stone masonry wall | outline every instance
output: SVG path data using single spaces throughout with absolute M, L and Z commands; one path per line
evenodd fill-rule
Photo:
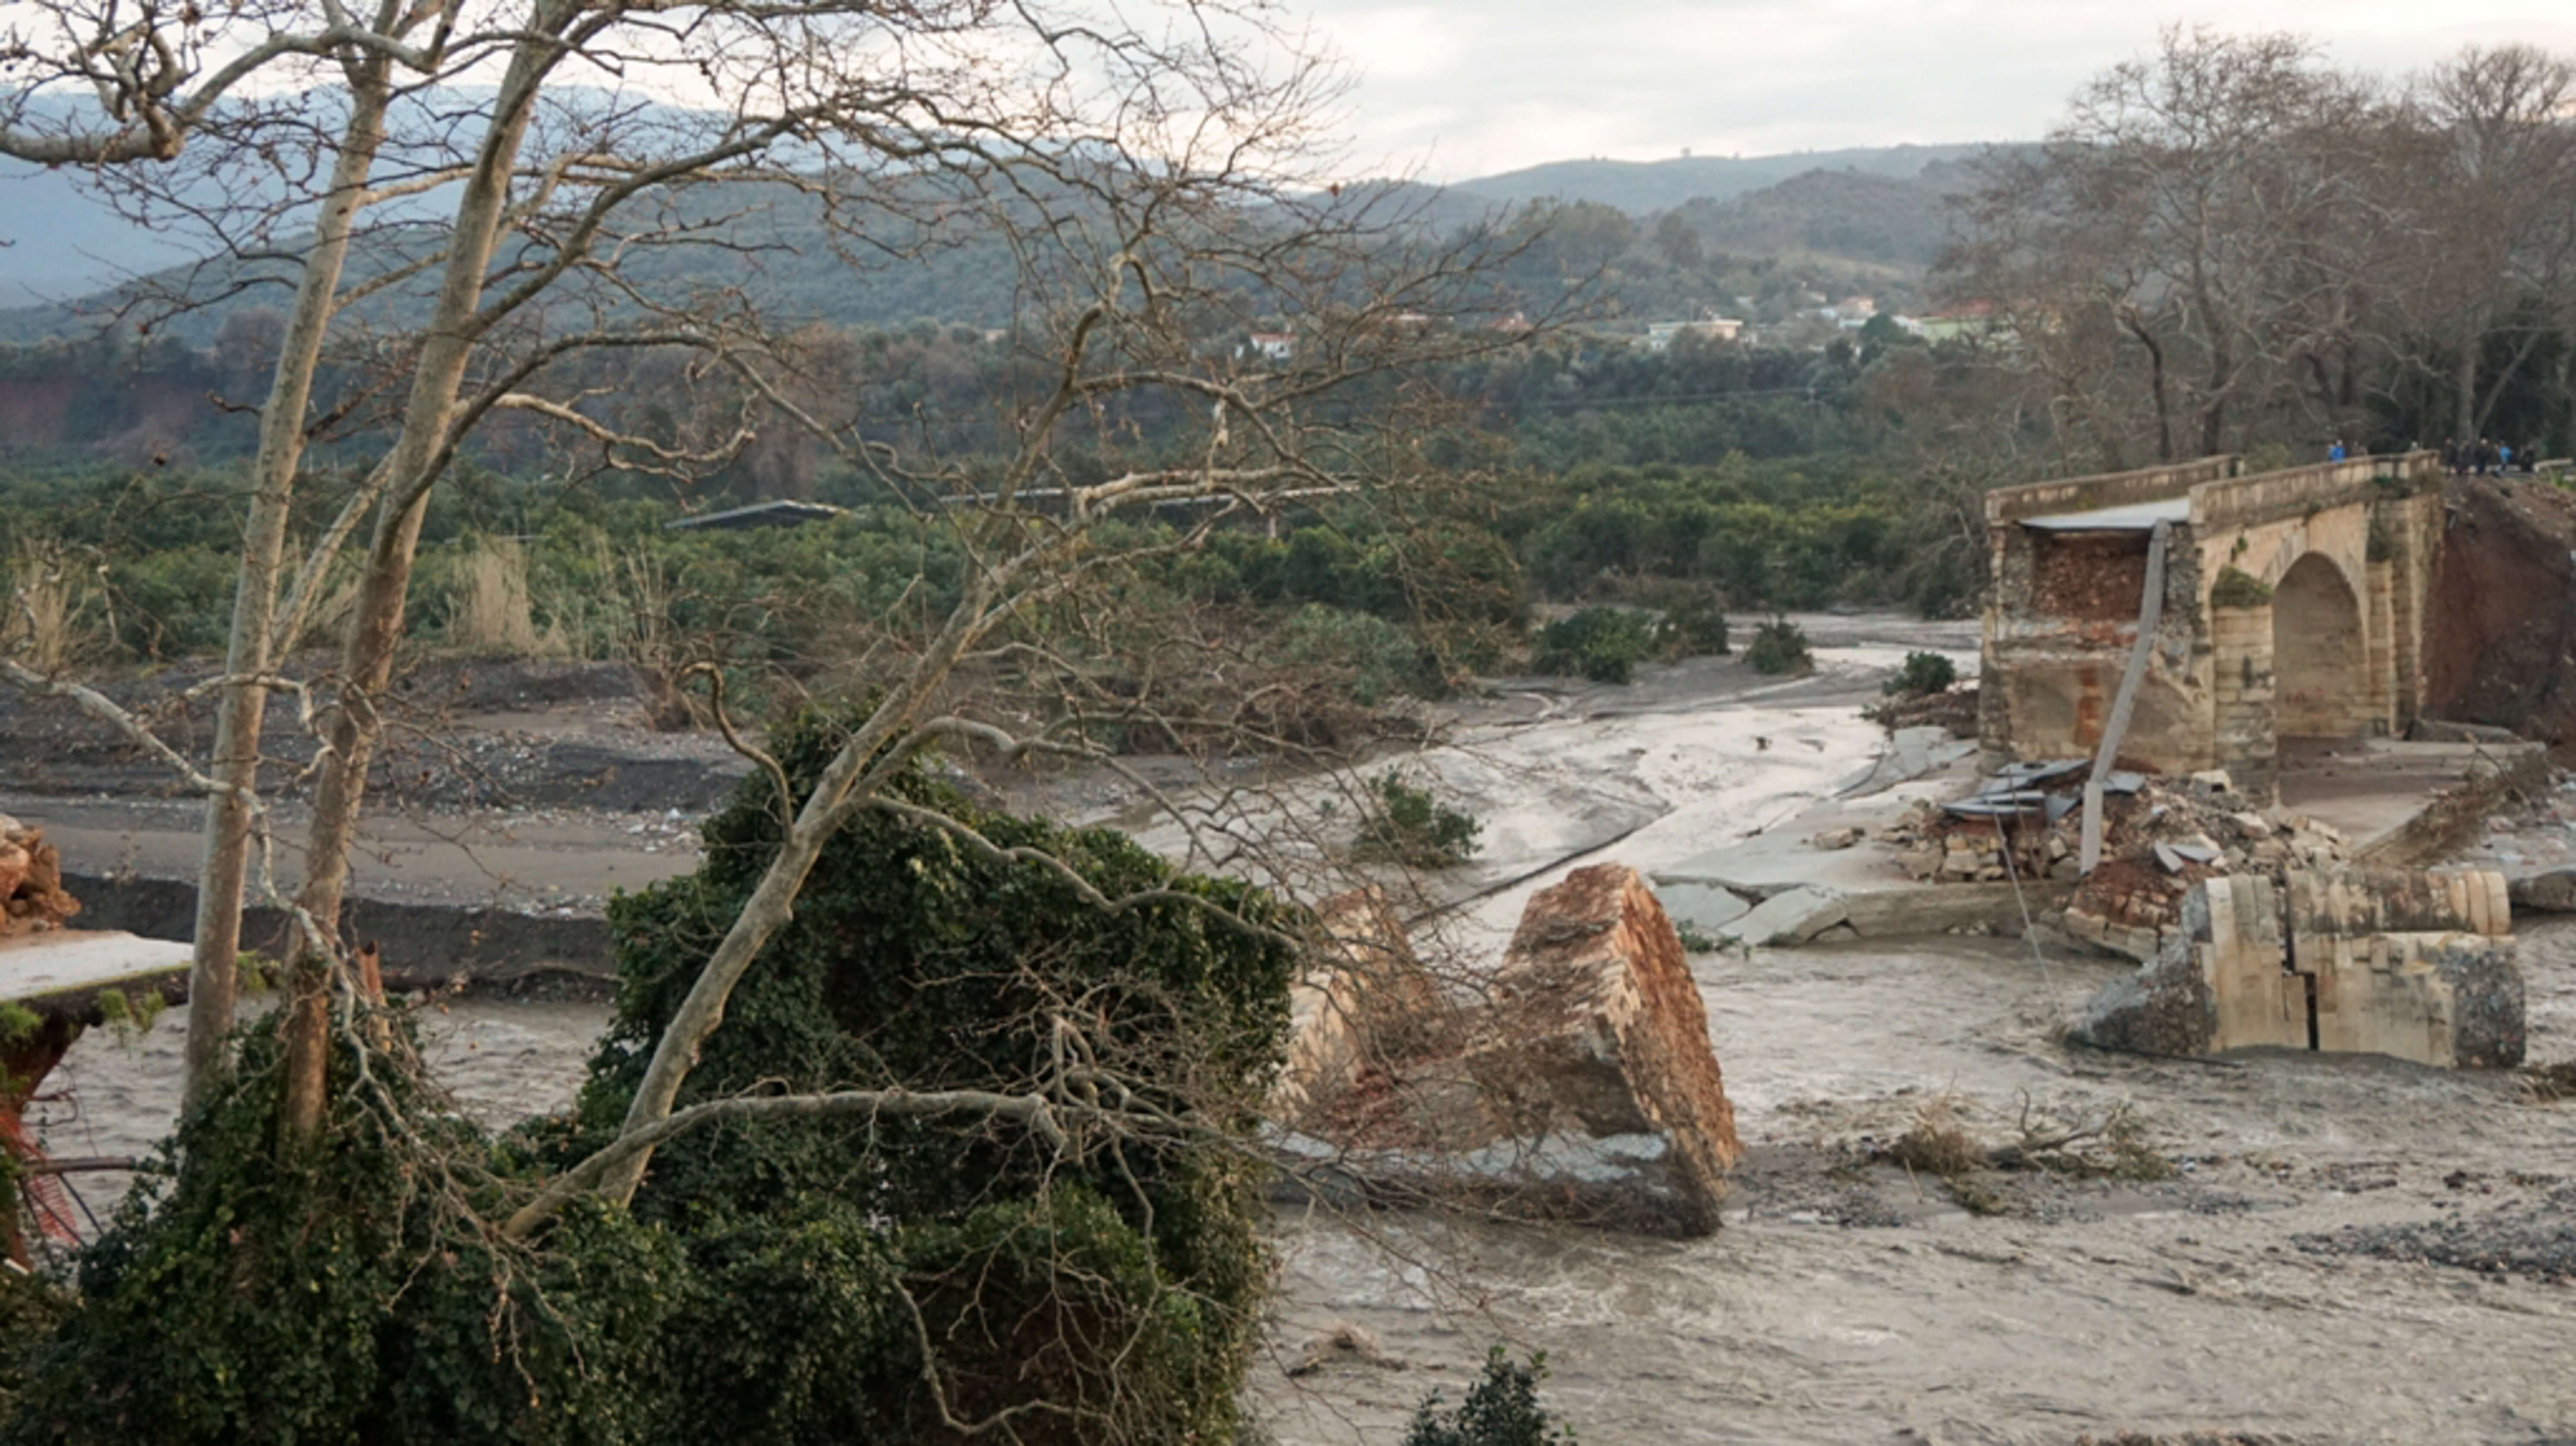
M 2515 961 L 2505 883 L 2498 873 L 2340 869 L 2289 871 L 2284 895 L 2262 876 L 2226 876 L 2198 884 L 2183 902 L 2182 925 L 2147 966 L 2103 990 L 2074 1034 L 2104 1048 L 2191 1056 L 2254 1046 L 2387 1055 L 2437 1067 L 2509 1067 L 2521 1063 L 2525 1047 L 2524 990 Z
M 2273 618 L 2269 605 L 2246 608 L 2212 608 L 2208 626 L 2212 661 L 2213 763 L 2229 772 L 2233 788 L 2256 801 L 2273 798 L 2277 780 L 2277 743 L 2274 720 Z

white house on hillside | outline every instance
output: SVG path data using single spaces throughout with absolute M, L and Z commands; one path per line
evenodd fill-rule
M 1732 342 L 1737 340 L 1745 324 L 1744 320 L 1711 316 L 1697 321 L 1651 322 L 1641 344 L 1648 350 L 1658 352 L 1668 349 L 1677 337 L 1688 335 L 1715 342 Z

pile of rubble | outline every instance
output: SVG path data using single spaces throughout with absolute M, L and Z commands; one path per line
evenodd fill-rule
M 1290 1061 L 1272 1098 L 1273 1136 L 1293 1181 L 1395 1200 L 1464 1200 L 1507 1215 L 1681 1235 L 1714 1230 L 1726 1172 L 1741 1154 L 1700 996 L 1674 929 L 1644 881 L 1624 866 L 1592 865 L 1533 897 L 1499 967 L 1469 1004 L 1440 989 L 1412 954 L 1401 930 L 1374 895 L 1346 895 L 1324 906 L 1322 958 L 1297 991 Z
M 41 830 L 0 813 L 0 936 L 56 929 L 80 910 L 80 904 L 63 888 L 58 850 L 43 840 Z
M 2219 771 L 2179 779 L 2122 770 L 2104 778 L 2103 858 L 2091 874 L 2082 876 L 2064 914 L 2064 929 L 2086 942 L 2141 960 L 2151 958 L 2180 925 L 2182 900 L 2193 886 L 2213 877 L 2339 865 L 2348 859 L 2347 842 L 2331 827 L 2276 807 L 2250 809 Z M 1946 806 L 1923 802 L 1877 835 L 1899 849 L 1899 863 L 1920 883 L 2078 881 L 2083 792 L 2091 765 L 2073 760 L 2017 765 L 1993 777 L 1972 797 Z

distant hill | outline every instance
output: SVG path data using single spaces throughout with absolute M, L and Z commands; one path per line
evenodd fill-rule
M 1722 201 L 1699 199 L 1674 208 L 1700 235 L 1706 251 L 1741 256 L 1810 255 L 1921 271 L 1935 261 L 1951 235 L 1950 199 L 1972 183 L 1972 175 L 1963 163 L 1938 163 L 1913 179 L 1844 169 L 1811 169 L 1765 188 Z
M 1410 182 L 1376 182 L 1345 189 L 1383 194 L 1417 210 L 1418 224 L 1445 231 L 1509 206 L 1543 198 L 1599 202 L 1640 216 L 1700 201 L 1724 203 L 1816 171 L 1907 181 L 1936 176 L 1986 148 L 1978 145 L 1906 145 L 1737 158 L 1685 157 L 1653 162 L 1582 160 L 1556 162 L 1436 188 Z M 58 303 L 90 297 L 123 281 L 190 260 L 177 241 L 135 225 L 77 183 L 76 175 L 0 162 L 0 311 L 23 309 L 0 325 L 13 341 L 75 323 Z M 876 283 L 877 295 L 864 301 L 834 297 L 814 310 L 878 322 L 929 314 L 984 321 L 1002 305 L 955 305 L 953 276 L 919 285 Z M 1742 221 L 1751 234 L 1781 235 L 1788 220 Z M 1864 212 L 1887 210 L 1851 189 L 1850 203 Z M 1886 242 L 1865 243 L 1879 251 L 1914 243 L 1892 233 Z M 1711 233 L 1711 243 L 1734 251 L 1753 249 Z M 1829 198 L 1810 198 L 1795 204 L 1831 211 Z M 983 274 L 989 267 L 979 264 L 957 269 Z M 1716 217 L 1694 217 L 1716 227 Z
M 1723 202 L 1815 170 L 1847 171 L 1908 180 L 1921 177 L 1928 168 L 1968 160 L 1988 148 L 1981 143 L 1862 148 L 1749 157 L 1679 157 L 1651 162 L 1576 160 L 1556 162 L 1454 184 L 1448 189 L 1468 196 L 1515 204 L 1543 198 L 1597 202 L 1636 214 L 1674 209 L 1696 199 Z
M 173 240 L 133 224 L 76 184 L 77 170 L 48 170 L 11 160 L 0 160 L 0 309 L 83 297 L 127 276 L 145 273 L 191 260 L 191 251 Z

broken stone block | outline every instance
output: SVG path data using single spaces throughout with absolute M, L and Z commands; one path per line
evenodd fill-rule
M 0 935 L 57 929 L 81 911 L 80 903 L 62 888 L 59 854 L 55 846 L 45 842 L 40 829 L 0 813 Z
M 1758 946 L 1803 943 L 1848 917 L 1845 896 L 1839 891 L 1823 886 L 1805 885 L 1776 894 L 1724 928 L 1723 933 L 1746 944 Z
M 1834 851 L 1848 849 L 1857 845 L 1863 837 L 1863 831 L 1856 827 L 1842 827 L 1821 832 L 1810 839 L 1811 845 L 1819 850 Z
M 2488 872 L 2436 873 L 2329 869 L 2290 872 L 2285 894 L 2260 875 L 2211 878 L 2184 896 L 2178 926 L 2164 935 L 2152 961 L 2099 994 L 2073 1035 L 2102 1048 L 2191 1056 L 2256 1045 L 2384 1054 L 2442 1067 L 2503 1067 L 2520 1063 L 2525 1048 L 2523 985 L 2515 963 L 2502 877 Z
M 1741 1154 L 1699 992 L 1671 922 L 1643 880 L 1625 867 L 1598 864 L 1533 897 L 1481 1007 L 1453 1034 L 1433 1036 L 1436 1053 L 1410 1059 L 1373 1055 L 1364 1030 L 1354 1046 L 1362 1060 L 1350 1087 L 1288 1116 L 1276 1110 L 1270 1138 L 1304 1187 L 1419 1203 L 1461 1200 L 1522 1217 L 1578 1220 L 1621 1228 L 1694 1235 L 1714 1229 L 1726 1171 Z
M 1288 1057 L 1272 1093 L 1271 1115 L 1294 1125 L 1329 1107 L 1353 1087 L 1363 1069 L 1374 1060 L 1412 1055 L 1433 1046 L 1447 1012 L 1435 982 L 1424 971 L 1380 890 L 1373 887 L 1337 895 L 1316 908 L 1314 950 L 1306 972 L 1291 988 Z
M 1528 1202 L 1560 1202 L 1552 1212 L 1589 1216 L 1628 1226 L 1699 1235 L 1715 1227 L 1726 1172 L 1741 1154 L 1700 996 L 1672 927 L 1652 894 L 1632 870 L 1595 864 L 1532 898 L 1512 941 L 1466 1059 L 1512 1147 L 1487 1165 Z
M 2194 772 L 2189 775 L 2190 782 L 2202 785 L 2216 793 L 2228 793 L 2233 791 L 2233 780 L 2225 769 L 2211 769 Z

